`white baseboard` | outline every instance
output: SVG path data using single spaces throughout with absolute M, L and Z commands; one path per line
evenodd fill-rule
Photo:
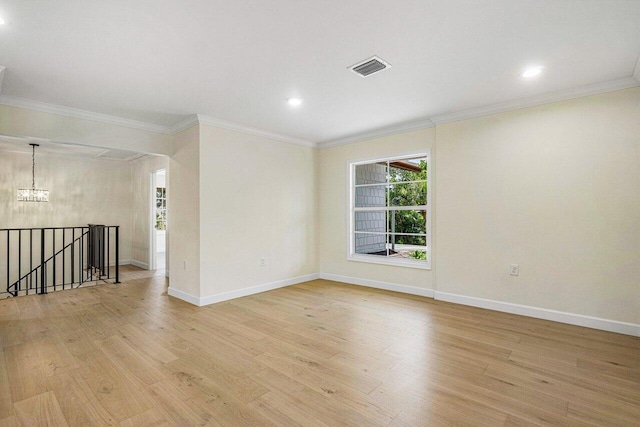
M 221 293 L 200 298 L 200 306 L 203 306 L 233 299 L 251 295 L 288 286 L 313 280 L 318 279 L 318 273 L 308 274 L 310 275 L 301 276 L 274 282 L 258 285 L 238 290 Z
M 424 288 L 325 273 L 316 273 L 288 279 L 208 296 L 202 298 L 169 287 L 168 294 L 198 306 L 203 306 L 259 293 L 317 279 L 322 279 L 386 290 L 432 298 L 443 301 L 497 311 L 557 322 L 640 337 L 640 325 L 576 314 L 529 306 L 442 292 Z
M 204 306 L 233 299 L 264 292 L 280 288 L 317 279 L 320 277 L 317 273 L 311 274 L 273 282 L 254 286 L 238 290 L 225 292 L 204 297 L 198 297 L 169 287 L 168 294 L 198 306 Z
M 404 293 L 433 298 L 434 296 L 434 290 L 430 289 L 392 283 L 371 280 L 324 273 L 320 273 L 318 278 L 322 279 L 340 282 L 386 290 Z
M 397 284 L 325 273 L 320 273 L 319 277 L 323 279 L 386 290 L 434 298 L 438 300 L 525 316 L 579 326 L 635 336 L 640 336 L 640 325 L 576 314 L 498 301 L 436 291 L 429 289 Z
M 168 295 L 172 296 L 192 304 L 198 306 L 200 306 L 200 298 L 198 297 L 182 291 L 169 287 L 167 293 L 168 291 Z
M 139 261 L 135 260 L 125 259 L 126 260 L 121 259 L 120 261 L 119 259 L 118 265 L 133 265 L 140 268 L 147 270 L 149 269 L 149 267 L 147 263 L 143 263 Z
M 530 317 L 590 328 L 629 335 L 636 336 L 640 336 L 640 325 L 636 324 L 622 322 L 566 312 L 504 302 L 435 291 L 434 299 L 448 302 L 503 312 Z
M 143 269 L 147 270 L 149 269 L 149 265 L 146 263 L 141 262 L 136 260 L 131 260 L 130 264 L 140 268 Z

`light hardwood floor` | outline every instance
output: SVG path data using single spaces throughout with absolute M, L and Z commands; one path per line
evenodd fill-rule
M 435 301 L 424 298 L 319 280 L 201 308 L 167 296 L 165 279 L 130 267 L 124 273 L 125 283 L 0 301 L 0 426 L 81 425 L 344 426 L 437 426 L 441 425 L 504 426 L 559 425 L 638 426 L 640 418 L 640 339 L 631 337 Z

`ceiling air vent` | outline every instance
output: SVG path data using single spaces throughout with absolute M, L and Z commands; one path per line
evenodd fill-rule
M 367 77 L 375 73 L 391 67 L 391 65 L 377 56 L 374 56 L 370 58 L 356 64 L 348 68 L 362 77 Z

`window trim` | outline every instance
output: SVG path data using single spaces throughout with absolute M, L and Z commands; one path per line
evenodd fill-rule
M 347 260 L 351 261 L 414 268 L 418 269 L 431 270 L 433 252 L 431 240 L 432 231 L 432 194 L 433 190 L 431 177 L 433 173 L 431 157 L 431 150 L 427 148 L 419 151 L 399 155 L 356 160 L 347 162 L 347 170 L 349 187 L 348 194 L 348 205 L 347 216 L 348 214 Z M 426 221 L 426 244 L 427 260 L 425 261 L 402 258 L 392 258 L 375 255 L 359 254 L 355 253 L 355 217 L 354 213 L 355 203 L 355 174 L 356 166 L 360 165 L 393 160 L 401 160 L 423 156 L 427 158 L 427 199 L 426 212 L 427 216 Z

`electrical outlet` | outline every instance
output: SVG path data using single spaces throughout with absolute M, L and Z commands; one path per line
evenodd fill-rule
M 514 276 L 518 276 L 519 274 L 519 265 L 515 264 L 511 264 L 510 267 L 510 275 Z
M 267 265 L 267 259 L 265 257 L 261 257 L 260 260 L 260 266 L 263 267 Z

